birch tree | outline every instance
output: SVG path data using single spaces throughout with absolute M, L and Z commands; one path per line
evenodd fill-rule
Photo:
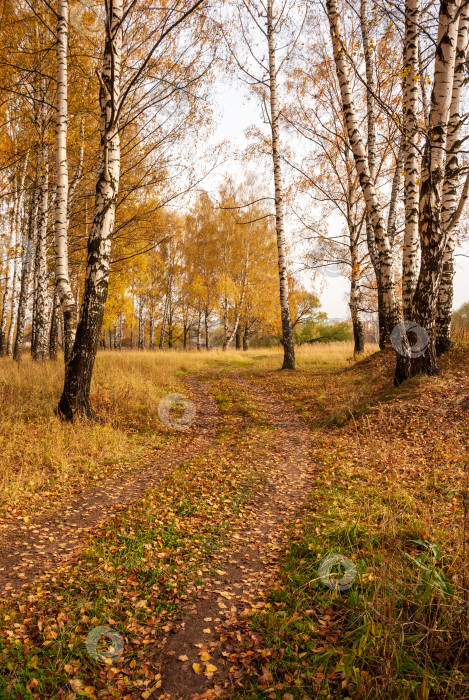
M 228 40 L 229 49 L 238 67 L 247 78 L 254 93 L 260 97 L 265 118 L 268 122 L 270 134 L 269 155 L 272 160 L 278 263 L 281 321 L 282 323 L 283 369 L 295 369 L 295 353 L 289 303 L 287 251 L 285 233 L 284 190 L 282 168 L 282 150 L 280 128 L 279 82 L 283 67 L 294 51 L 303 29 L 306 13 L 302 3 L 281 3 L 275 4 L 273 0 L 240 0 L 236 6 L 237 12 L 236 22 L 239 26 L 240 37 L 239 53 L 246 52 L 244 58 L 239 57 Z M 278 60 L 279 50 L 282 54 Z
M 366 148 L 368 159 L 370 179 L 376 187 L 376 125 L 375 98 L 376 86 L 373 56 L 369 33 L 369 8 L 367 0 L 360 0 L 360 26 L 363 48 L 365 67 L 366 98 L 367 134 Z M 366 231 L 369 255 L 374 271 L 377 285 L 378 307 L 379 345 L 383 350 L 389 338 L 389 322 L 385 313 L 381 277 L 381 264 L 378 249 L 378 243 L 375 237 L 375 231 L 368 212 L 366 212 Z
M 462 112 L 462 101 L 463 91 L 466 81 L 465 73 L 466 69 L 468 46 L 468 19 L 469 9 L 465 4 L 461 11 L 457 43 L 454 74 L 447 137 L 445 174 L 442 189 L 442 203 L 441 208 L 442 228 L 446 238 L 438 296 L 436 319 L 436 333 L 435 348 L 438 356 L 450 348 L 451 344 L 451 323 L 453 299 L 455 232 L 468 196 L 469 180 L 467 176 L 461 193 L 459 192 L 461 165 L 462 135 L 462 126 L 465 118 Z
M 64 323 L 64 358 L 67 367 L 73 343 L 76 323 L 76 305 L 70 283 L 68 264 L 68 213 L 70 205 L 69 198 L 67 143 L 68 102 L 68 78 L 67 63 L 68 41 L 68 0 L 58 0 L 57 28 L 57 107 L 55 145 L 56 171 L 55 224 L 55 277 L 56 291 L 62 308 Z
M 403 248 L 402 283 L 402 297 L 403 315 L 405 320 L 410 320 L 412 316 L 412 302 L 418 278 L 419 266 L 418 254 L 419 250 L 419 158 L 418 147 L 419 129 L 418 125 L 419 57 L 419 0 L 406 0 L 405 11 L 404 70 L 403 109 L 404 171 L 405 223 Z
M 361 135 L 361 131 L 352 90 L 349 70 L 341 26 L 338 4 L 337 0 L 327 0 L 327 8 L 334 58 L 340 87 L 344 117 L 350 145 L 362 190 L 368 218 L 373 229 L 379 259 L 380 279 L 385 314 L 391 328 L 397 325 L 401 319 L 400 311 L 397 303 L 392 251 L 387 231 L 387 227 L 370 170 L 368 155 Z
M 421 169 L 421 181 L 419 205 L 419 228 L 421 247 L 421 263 L 419 276 L 412 307 L 412 320 L 425 329 L 428 336 L 428 346 L 425 351 L 417 357 L 412 357 L 411 368 L 412 375 L 424 372 L 431 375 L 439 373 L 436 355 L 436 312 L 439 288 L 447 237 L 444 231 L 442 205 L 441 201 L 448 141 L 448 127 L 453 96 L 453 84 L 460 18 L 464 19 L 465 14 L 459 13 L 459 3 L 451 1 L 440 4 L 437 43 L 435 53 L 433 86 L 426 143 Z M 400 381 L 405 377 L 396 372 L 396 380 Z M 467 31 L 464 29 L 464 42 L 467 46 Z M 449 191 L 453 188 L 449 185 Z
M 40 174 L 36 256 L 35 267 L 35 293 L 33 311 L 33 317 L 34 333 L 31 344 L 31 355 L 34 361 L 42 361 L 46 359 L 48 354 L 48 331 L 49 309 L 48 284 L 47 249 L 48 206 L 49 200 L 49 169 L 46 145 L 43 145 L 40 163 Z
M 21 281 L 18 308 L 17 330 L 13 352 L 13 359 L 17 362 L 21 362 L 27 311 L 30 290 L 34 267 L 36 235 L 38 204 L 38 188 L 34 182 L 30 201 L 27 235 L 25 238 L 23 247 Z
M 270 121 L 272 137 L 272 154 L 274 178 L 275 200 L 275 209 L 280 289 L 280 302 L 282 325 L 282 335 L 284 355 L 283 369 L 295 369 L 295 354 L 293 340 L 293 334 L 289 307 L 288 284 L 284 220 L 283 186 L 280 153 L 280 142 L 279 111 L 277 93 L 277 78 L 278 70 L 276 64 L 275 32 L 282 15 L 273 19 L 273 0 L 267 0 L 267 30 L 268 52 L 270 111 Z
M 13 332 L 15 325 L 17 290 L 19 270 L 18 259 L 18 252 L 21 247 L 21 218 L 25 187 L 25 181 L 29 159 L 29 155 L 27 155 L 20 173 L 15 172 L 13 182 L 13 205 L 10 220 L 11 224 L 7 252 L 6 276 L 2 306 L 2 315 L 0 325 L 0 355 L 10 355 L 12 350 Z M 10 312 L 10 326 L 7 334 L 7 324 L 8 312 Z
M 102 69 L 100 77 L 101 139 L 100 157 L 94 209 L 94 217 L 87 248 L 87 263 L 84 293 L 79 321 L 66 375 L 63 393 L 58 406 L 59 414 L 68 420 L 72 420 L 76 414 L 92 416 L 89 395 L 92 375 L 107 294 L 111 245 L 120 173 L 120 133 L 116 114 L 121 94 L 122 41 L 123 0 L 107 0 L 106 5 L 106 35 Z
M 123 88 L 121 84 L 124 10 L 122 0 L 107 0 L 105 4 L 105 41 L 102 70 L 99 76 L 100 87 L 101 141 L 93 220 L 88 242 L 85 284 L 78 326 L 66 373 L 63 392 L 58 405 L 58 414 L 67 420 L 72 420 L 78 415 L 92 417 L 93 413 L 89 398 L 92 374 L 99 341 L 108 288 L 112 237 L 113 233 L 120 174 L 120 120 L 132 91 L 150 66 L 158 48 L 163 44 L 166 38 L 174 33 L 202 4 L 204 0 L 199 0 L 190 4 L 179 2 L 166 11 L 162 10 L 161 22 L 158 31 L 150 31 L 152 45 Z

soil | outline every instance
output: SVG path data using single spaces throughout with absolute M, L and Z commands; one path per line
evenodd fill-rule
M 262 599 L 273 584 L 289 526 L 298 515 L 311 489 L 312 469 L 309 459 L 311 435 L 305 424 L 291 407 L 246 379 L 231 375 L 238 382 L 253 393 L 265 407 L 268 422 L 276 429 L 276 436 L 269 459 L 271 466 L 265 487 L 256 497 L 252 507 L 254 515 L 248 528 L 236 535 L 240 545 L 231 551 L 231 556 L 219 559 L 219 575 L 207 585 L 181 623 L 165 638 L 160 656 L 161 687 L 150 696 L 151 700 L 197 699 L 201 697 L 216 697 L 229 693 L 244 672 L 239 663 L 239 653 L 234 654 L 233 640 L 240 639 L 240 631 L 246 623 L 245 618 Z M 209 663 L 217 668 L 211 676 Z
M 30 519 L 26 524 L 22 521 L 7 524 L 0 537 L 0 597 L 5 597 L 11 592 L 19 589 L 76 556 L 83 547 L 85 539 L 96 526 L 143 497 L 147 491 L 157 485 L 172 469 L 207 450 L 216 437 L 220 418 L 216 401 L 197 378 L 188 378 L 186 382 L 196 404 L 197 411 L 194 423 L 187 431 L 187 443 L 182 453 L 179 445 L 178 449 L 153 453 L 144 466 L 140 465 L 138 470 L 124 476 L 115 477 L 105 481 L 97 488 L 88 488 L 75 498 L 49 514 Z

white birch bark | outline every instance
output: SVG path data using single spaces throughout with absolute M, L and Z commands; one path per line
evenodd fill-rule
M 32 356 L 34 360 L 41 361 L 47 358 L 48 350 L 48 334 L 49 316 L 47 250 L 48 201 L 49 189 L 49 177 L 46 146 L 43 146 L 41 162 L 41 176 L 39 188 L 40 194 L 38 216 L 38 225 L 36 259 L 36 287 L 35 312 L 35 342 L 32 348 Z
M 367 0 L 361 0 L 360 7 L 360 23 L 364 53 L 366 82 L 367 88 L 366 94 L 367 110 L 367 145 L 368 161 L 370 176 L 374 183 L 376 176 L 376 125 L 374 100 L 375 84 L 373 67 L 372 50 L 370 43 L 369 30 L 368 4 Z
M 388 214 L 387 229 L 387 233 L 392 250 L 394 247 L 394 243 L 396 232 L 396 225 L 397 207 L 400 182 L 404 156 L 404 141 L 401 137 L 401 141 L 399 146 L 392 183 Z
M 419 228 L 421 247 L 421 267 L 413 302 L 412 320 L 425 329 L 429 338 L 428 348 L 424 354 L 416 358 L 412 358 L 412 374 L 423 372 L 431 375 L 439 373 L 436 357 L 436 336 L 435 332 L 436 308 L 446 240 L 442 227 L 441 196 L 442 185 L 445 169 L 448 126 L 453 89 L 453 83 L 459 22 L 458 17 L 459 3 L 451 0 L 440 5 L 437 45 L 435 53 L 434 77 L 426 145 L 422 166 L 419 211 Z
M 405 320 L 411 320 L 412 312 L 412 302 L 418 278 L 419 268 L 419 183 L 418 132 L 418 87 L 419 65 L 419 0 L 406 0 L 405 11 L 404 77 L 403 102 L 404 168 L 404 198 L 405 220 L 403 247 L 402 278 L 402 297 L 403 315 Z
M 247 272 L 243 280 L 242 288 L 241 293 L 236 309 L 235 318 L 233 326 L 230 333 L 227 332 L 227 326 L 226 328 L 223 346 L 223 350 L 226 350 L 231 344 L 237 333 L 240 321 L 240 317 L 244 306 L 244 301 L 246 292 L 247 284 Z
M 138 350 L 145 350 L 145 333 L 144 310 L 144 303 L 142 295 L 140 295 L 139 298 L 138 332 Z
M 420 88 L 422 104 L 422 108 L 425 125 L 428 125 L 429 108 L 426 87 L 426 83 L 427 79 L 426 74 L 424 69 L 423 58 L 421 52 L 421 48 L 420 37 L 419 35 L 418 42 L 419 70 L 419 76 Z
M 19 183 L 19 190 L 17 198 L 14 219 L 15 252 L 12 285 L 10 313 L 10 322 L 7 339 L 6 348 L 6 355 L 11 357 L 13 350 L 14 331 L 16 327 L 17 315 L 17 302 L 19 291 L 18 287 L 20 280 L 21 269 L 20 262 L 20 257 L 22 246 L 21 229 L 21 225 L 23 206 L 25 191 L 25 182 L 27 170 L 29 162 L 29 152 L 25 159 Z
M 201 319 L 202 313 L 199 309 L 198 316 L 197 330 L 196 339 L 196 346 L 197 350 L 201 350 Z
M 281 167 L 279 117 L 277 94 L 277 78 L 273 16 L 273 0 L 267 0 L 267 30 L 269 69 L 270 110 L 272 141 L 272 152 L 274 176 L 276 224 L 281 314 L 284 356 L 283 369 L 295 369 L 295 354 L 289 304 L 289 297 L 284 222 L 283 195 L 283 188 Z
M 400 322 L 400 313 L 396 300 L 392 252 L 382 211 L 370 171 L 366 150 L 360 132 L 360 125 L 355 108 L 346 56 L 343 43 L 337 0 L 327 0 L 327 6 L 334 57 L 340 88 L 345 121 L 350 144 L 364 198 L 368 216 L 374 231 L 380 266 L 380 278 L 384 309 L 388 323 L 391 328 Z
M 360 0 L 360 24 L 364 54 L 365 64 L 367 119 L 367 142 L 366 147 L 371 181 L 375 184 L 376 172 L 376 139 L 375 94 L 375 85 L 372 49 L 369 36 L 369 10 L 367 0 Z M 374 270 L 377 285 L 378 307 L 379 343 L 380 349 L 384 349 L 389 340 L 389 320 L 385 311 L 381 278 L 380 260 L 377 242 L 375 238 L 375 232 L 368 213 L 366 213 L 366 227 L 367 243 L 370 259 Z
M 462 119 L 462 102 L 468 46 L 469 10 L 466 4 L 461 11 L 458 34 L 453 84 L 446 146 L 447 156 L 444 179 L 442 188 L 441 221 L 443 233 L 446 237 L 446 241 L 438 296 L 436 324 L 436 350 L 438 355 L 448 350 L 451 345 L 451 321 L 453 297 L 455 233 L 456 215 L 459 203 L 460 166 Z
M 58 0 L 57 30 L 57 109 L 55 141 L 56 175 L 55 226 L 55 265 L 56 289 L 62 309 L 64 320 L 64 358 L 67 365 L 74 339 L 76 320 L 76 304 L 70 282 L 68 260 L 68 228 L 69 194 L 67 144 L 68 106 L 68 83 L 67 60 L 68 38 L 68 0 Z
M 21 247 L 21 243 L 17 234 L 16 238 L 17 242 L 15 246 L 14 264 L 10 310 L 10 322 L 7 336 L 6 349 L 6 356 L 11 357 L 13 349 L 14 332 L 16 327 L 17 315 L 17 308 L 18 288 L 20 272 L 19 258 Z
M 120 174 L 120 139 L 117 115 L 121 93 L 121 85 L 123 0 L 109 0 L 106 4 L 106 36 L 102 69 L 100 77 L 101 139 L 93 221 L 88 243 L 86 277 L 80 317 L 65 379 L 64 388 L 58 407 L 59 414 L 68 420 L 73 420 L 76 415 L 93 416 L 89 397 L 92 373 L 99 341 L 108 288 L 111 246 Z
M 18 362 L 21 362 L 27 309 L 32 276 L 34 268 L 33 264 L 35 255 L 36 233 L 38 202 L 38 190 L 35 185 L 31 198 L 28 227 L 28 235 L 24 245 L 22 264 L 21 284 L 18 308 L 17 330 L 13 354 L 13 359 Z
M 14 267 L 16 240 L 16 232 L 15 225 L 19 199 L 18 182 L 16 175 L 14 181 L 13 202 L 13 206 L 10 218 L 10 234 L 6 254 L 6 260 L 5 281 L 2 305 L 2 315 L 0 323 L 0 356 L 5 356 L 7 348 L 7 325 L 8 311 L 10 306 L 12 289 L 14 272 Z
M 52 301 L 50 313 L 50 322 L 49 345 L 49 359 L 53 361 L 57 360 L 60 317 L 60 299 L 56 290 L 55 292 Z

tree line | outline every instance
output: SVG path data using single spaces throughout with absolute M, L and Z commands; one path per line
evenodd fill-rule
M 65 380 L 57 414 L 71 421 L 75 415 L 92 415 L 89 389 L 98 346 L 121 345 L 124 320 L 137 314 L 136 346 L 144 347 L 146 326 L 149 348 L 191 343 L 209 348 L 211 322 L 221 322 L 223 347 L 245 345 L 254 329 L 279 336 L 284 349 L 283 369 L 295 369 L 295 327 L 318 306 L 316 296 L 306 294 L 291 263 L 300 250 L 302 266 L 313 272 L 335 264 L 350 281 L 350 308 L 356 352 L 364 350 L 363 314 L 378 313 L 380 347 L 385 348 L 399 332 L 403 345 L 396 355 L 396 384 L 420 372 L 438 374 L 438 356 L 450 347 L 455 248 L 465 234 L 463 214 L 469 192 L 465 99 L 469 9 L 461 0 L 421 6 L 418 1 L 328 0 L 325 7 L 312 1 L 233 0 L 229 3 L 177 0 L 161 5 L 119 0 L 57 0 L 57 4 L 4 1 L 0 32 L 2 144 L 2 290 L 0 328 L 0 353 L 21 360 L 26 326 L 31 325 L 31 356 L 36 360 L 57 357 L 59 332 L 64 344 Z M 203 181 L 220 160 L 224 145 L 203 150 L 212 125 L 210 95 L 224 75 L 242 79 L 261 108 L 244 159 L 251 164 L 262 162 L 263 177 L 226 178 L 216 193 L 203 191 Z M 427 340 L 423 352 L 413 353 L 416 329 L 423 329 Z M 292 233 L 302 244 L 292 246 Z

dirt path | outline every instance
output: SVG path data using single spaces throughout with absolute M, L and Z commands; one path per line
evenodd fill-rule
M 104 481 L 100 487 L 86 490 L 78 497 L 52 513 L 30 521 L 26 524 L 8 525 L 0 536 L 0 598 L 39 577 L 77 554 L 85 536 L 98 524 L 139 499 L 151 488 L 157 484 L 176 466 L 204 452 L 215 439 L 220 419 L 215 399 L 197 378 L 188 378 L 186 382 L 197 406 L 196 419 L 191 429 L 187 431 L 188 443 L 183 453 L 180 449 L 155 454 L 151 464 L 137 472 Z
M 263 597 L 275 576 L 277 563 L 285 541 L 288 526 L 298 513 L 311 488 L 312 468 L 308 460 L 310 448 L 310 433 L 302 420 L 292 408 L 277 398 L 243 378 L 231 375 L 233 379 L 253 393 L 265 408 L 268 422 L 278 431 L 270 457 L 271 467 L 264 490 L 256 498 L 253 504 L 254 517 L 247 528 L 233 535 L 234 546 L 230 557 L 219 560 L 218 578 L 209 582 L 182 623 L 166 638 L 161 657 L 161 687 L 151 695 L 151 700 L 209 697 L 215 697 L 231 686 L 243 675 L 243 668 L 239 664 L 239 656 L 233 653 L 232 639 L 240 639 L 238 631 L 245 615 L 251 612 L 251 605 Z

